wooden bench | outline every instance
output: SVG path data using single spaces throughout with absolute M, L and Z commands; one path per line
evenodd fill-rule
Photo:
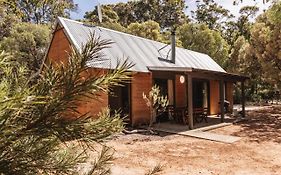
M 194 108 L 193 111 L 193 115 L 196 122 L 199 123 L 203 121 L 204 119 L 207 124 L 208 120 L 207 122 L 208 109 L 206 108 Z

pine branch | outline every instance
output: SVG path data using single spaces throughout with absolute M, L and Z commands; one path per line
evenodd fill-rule
M 101 151 L 99 157 L 93 162 L 93 166 L 92 167 L 86 174 L 87 175 L 106 175 L 110 174 L 110 171 L 106 166 L 110 164 L 113 159 L 113 155 L 112 151 L 109 147 L 105 146 L 104 146 Z
M 49 174 L 77 174 L 75 167 L 79 164 L 86 161 L 87 155 L 85 151 L 93 149 L 93 143 L 102 141 L 118 132 L 122 131 L 124 127 L 119 114 L 112 116 L 107 108 L 100 113 L 98 119 L 94 119 L 90 114 L 80 114 L 78 108 L 79 105 L 89 99 L 96 100 L 101 92 L 108 93 L 115 86 L 119 86 L 130 80 L 130 73 L 128 70 L 132 65 L 127 61 L 118 63 L 116 68 L 108 71 L 102 75 L 93 75 L 87 65 L 88 60 L 94 61 L 103 59 L 102 49 L 109 47 L 110 41 L 95 38 L 93 33 L 91 40 L 82 48 L 81 52 L 74 51 L 70 55 L 68 64 L 60 66 L 51 64 L 45 67 L 33 85 L 28 85 L 28 78 L 24 76 L 24 68 L 20 68 L 12 62 L 12 58 L 4 54 L 0 54 L 0 65 L 6 65 L 0 67 L 0 100 L 0 174 L 36 174 L 40 173 Z M 102 165 L 107 164 L 113 155 L 107 154 L 108 150 L 103 150 L 96 164 L 92 174 L 97 171 L 101 174 L 109 174 L 109 169 L 101 169 Z M 71 140 L 77 143 L 73 149 L 68 146 Z M 73 151 L 74 150 L 81 150 L 81 152 Z
M 163 166 L 159 164 L 157 165 L 150 170 L 149 169 L 149 173 L 148 171 L 145 175 L 153 175 L 157 174 L 157 173 L 162 171 L 163 170 Z

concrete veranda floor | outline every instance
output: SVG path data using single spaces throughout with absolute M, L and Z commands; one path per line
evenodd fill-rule
M 194 127 L 196 128 L 192 130 L 190 130 L 188 125 L 173 123 L 172 121 L 168 122 L 165 122 L 154 124 L 152 129 L 156 131 L 164 132 L 170 134 L 174 134 L 191 137 L 219 142 L 226 143 L 233 143 L 241 139 L 238 137 L 228 135 L 218 134 L 209 132 L 207 131 L 227 126 L 232 125 L 232 122 L 235 120 L 228 117 L 227 116 L 223 123 L 222 121 L 221 123 L 221 119 L 215 116 L 210 116 L 207 121 L 209 122 L 204 121 L 199 123 L 195 123 Z
M 211 115 L 213 116 L 208 116 L 207 121 L 206 123 L 203 119 L 203 121 L 198 123 L 196 122 L 194 122 L 194 130 L 211 130 L 209 129 L 220 127 L 226 124 L 231 124 L 237 119 L 228 115 L 225 116 L 224 122 L 221 122 L 221 118 L 216 115 Z M 170 121 L 156 123 L 152 126 L 155 128 L 163 128 L 173 130 L 176 132 L 181 132 L 185 131 L 190 130 L 188 124 L 176 123 L 176 122 L 172 120 Z

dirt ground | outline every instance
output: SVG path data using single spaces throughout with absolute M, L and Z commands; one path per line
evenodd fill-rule
M 242 139 L 232 144 L 227 144 L 199 139 L 171 134 L 160 133 L 158 136 L 152 135 L 133 134 L 123 135 L 114 140 L 108 142 L 107 145 L 113 147 L 116 151 L 114 155 L 115 159 L 111 168 L 113 175 L 143 175 L 158 164 L 163 166 L 162 171 L 157 174 L 174 175 L 214 175 L 218 174 L 221 175 L 225 174 L 230 175 L 242 175 L 246 174 L 254 175 L 258 174 L 267 175 L 281 174 L 281 106 L 268 106 L 270 107 L 257 109 L 247 112 L 247 116 L 251 119 L 249 121 L 213 130 L 211 132 L 242 137 Z

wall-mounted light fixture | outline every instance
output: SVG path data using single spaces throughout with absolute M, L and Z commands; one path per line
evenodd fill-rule
M 185 81 L 185 76 L 181 75 L 180 78 L 180 82 L 182 85 Z

